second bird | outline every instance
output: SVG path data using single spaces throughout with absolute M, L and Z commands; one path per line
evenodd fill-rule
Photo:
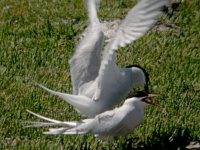
M 28 112 L 36 116 L 50 122 L 31 122 L 32 124 L 26 127 L 32 127 L 53 126 L 64 126 L 60 128 L 53 128 L 49 129 L 49 131 L 43 133 L 46 134 L 64 134 L 68 135 L 75 134 L 83 134 L 90 133 L 94 135 L 94 136 L 104 140 L 112 140 L 120 136 L 126 136 L 136 128 L 139 124 L 143 118 L 144 114 L 144 107 L 147 105 L 159 106 L 158 104 L 148 101 L 149 98 L 157 97 L 159 95 L 153 94 L 148 94 L 144 92 L 139 92 L 135 94 L 130 98 L 126 99 L 124 103 L 121 107 L 108 111 L 106 111 L 90 119 L 85 119 L 81 121 L 73 122 L 64 122 L 48 118 L 45 117 L 34 113 L 28 110 Z

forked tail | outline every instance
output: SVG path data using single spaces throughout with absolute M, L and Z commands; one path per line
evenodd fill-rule
M 85 110 L 88 110 L 90 107 L 90 103 L 91 99 L 85 96 L 79 95 L 75 95 L 63 93 L 55 91 L 52 90 L 34 81 L 35 85 L 39 86 L 41 88 L 49 93 L 57 96 L 61 98 L 73 106 L 74 106 L 77 111 L 82 112 Z

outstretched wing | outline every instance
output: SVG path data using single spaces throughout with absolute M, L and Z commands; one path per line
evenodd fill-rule
M 101 52 L 103 41 L 104 36 L 101 27 L 100 23 L 97 17 L 96 6 L 96 1 L 94 0 L 86 0 L 87 4 L 88 14 L 90 24 L 88 28 L 86 29 L 85 34 L 83 38 L 77 47 L 73 56 L 69 61 L 70 67 L 71 76 L 73 88 L 73 94 L 80 94 L 80 88 L 84 83 L 88 83 L 89 81 L 93 81 L 98 75 L 101 59 Z
M 161 10 L 162 7 L 167 4 L 168 0 L 141 0 L 135 7 L 130 10 L 125 18 L 119 27 L 117 31 L 114 35 L 111 41 L 108 46 L 109 50 L 115 50 L 119 48 L 119 47 L 123 47 L 127 44 L 128 44 L 136 40 L 146 33 L 156 22 L 157 17 L 161 14 L 162 11 Z
M 166 3 L 167 5 L 167 0 L 141 0 L 135 7 L 130 10 L 128 14 L 122 22 L 118 29 L 113 36 L 110 43 L 107 44 L 105 48 L 102 61 L 99 72 L 99 84 L 97 89 L 95 95 L 94 99 L 98 99 L 99 95 L 101 95 L 102 90 L 108 86 L 109 82 L 113 81 L 113 82 L 117 81 L 119 70 L 116 65 L 114 61 L 114 56 L 115 52 L 118 48 L 123 47 L 127 44 L 128 44 L 136 40 L 146 33 L 155 23 L 156 22 L 156 18 L 162 13 L 161 9 Z

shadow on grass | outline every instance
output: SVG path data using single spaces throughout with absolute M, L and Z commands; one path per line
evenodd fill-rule
M 179 128 L 175 130 L 175 132 L 168 133 L 164 133 L 160 134 L 155 132 L 145 143 L 141 143 L 143 142 L 137 144 L 137 149 L 135 146 L 136 139 L 135 138 L 131 138 L 125 141 L 124 145 L 122 145 L 123 149 L 127 149 L 132 150 L 130 149 L 149 150 L 157 150 L 155 149 L 162 150 L 169 150 L 186 149 L 185 147 L 188 145 L 191 139 L 190 137 L 190 133 L 188 129 L 183 129 Z

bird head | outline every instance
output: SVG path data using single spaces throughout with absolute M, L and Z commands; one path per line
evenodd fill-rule
M 131 68 L 131 69 L 133 73 L 133 77 L 134 87 L 138 87 L 143 88 L 141 89 L 148 93 L 149 89 L 148 88 L 149 79 L 149 75 L 145 69 L 138 65 L 129 65 L 131 66 L 126 66 L 126 68 Z
M 148 105 L 154 106 L 159 108 L 161 106 L 158 104 L 150 101 L 150 99 L 160 96 L 156 94 L 149 94 L 143 91 L 138 91 L 140 92 L 137 92 L 130 96 L 129 100 L 133 102 L 132 103 L 136 104 L 137 102 L 137 104 L 145 106 Z

